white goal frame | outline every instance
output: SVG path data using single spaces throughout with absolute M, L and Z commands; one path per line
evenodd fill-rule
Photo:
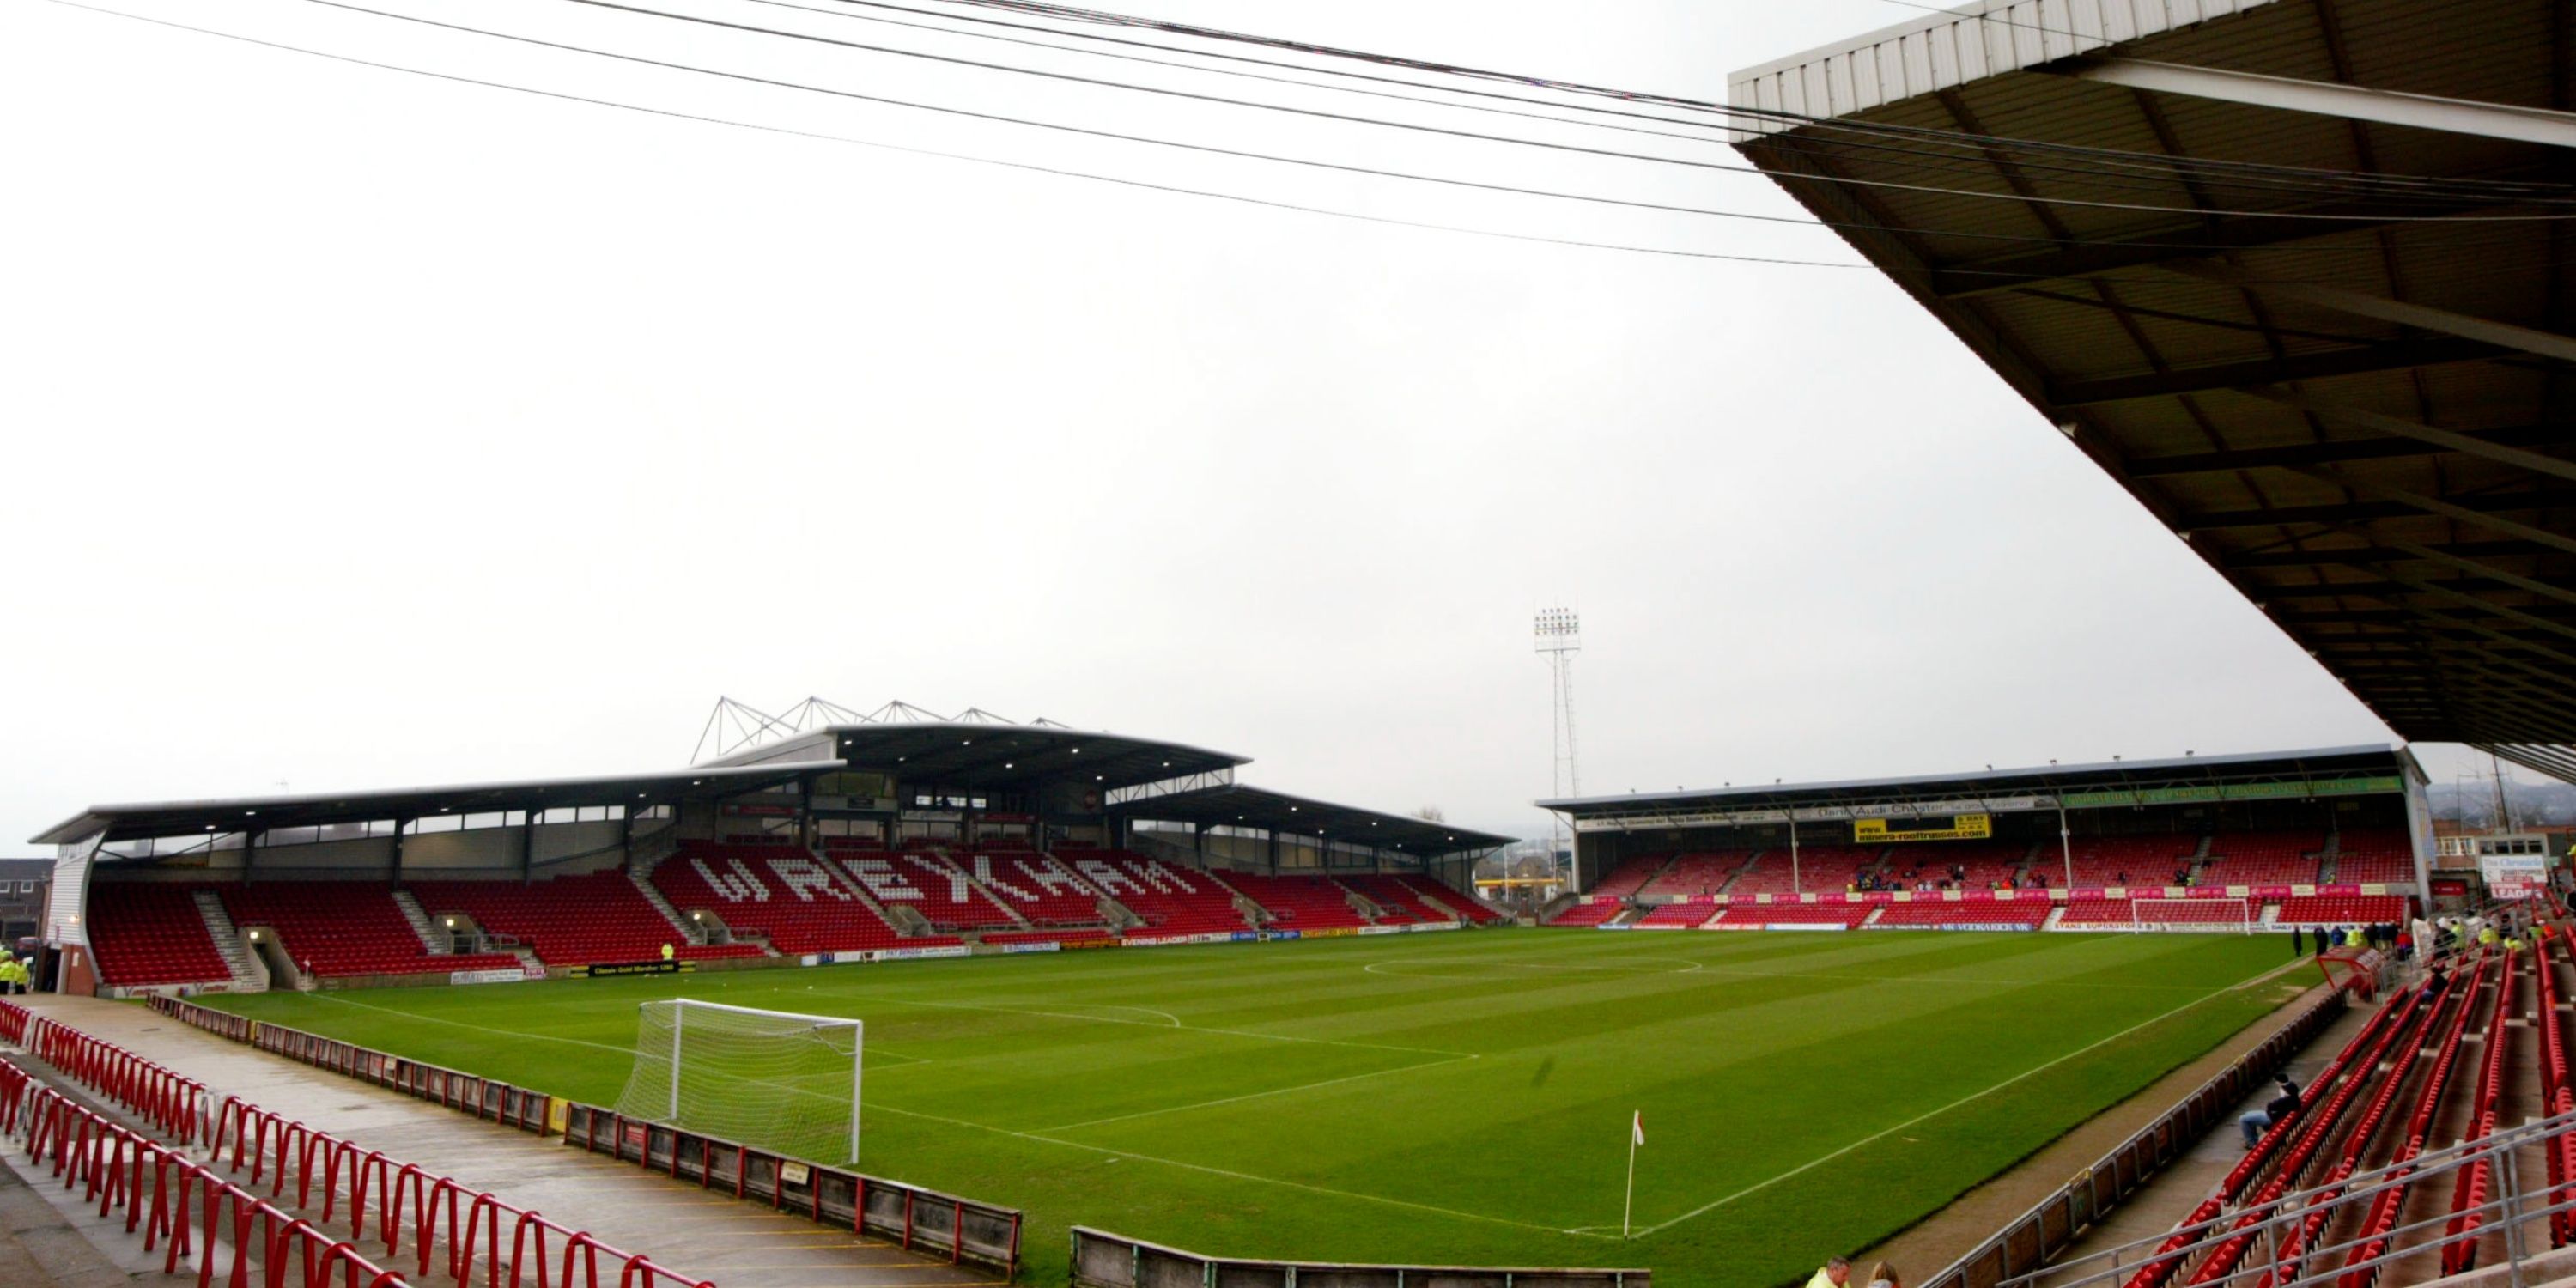
M 2176 898 L 2159 896 L 2129 900 L 2132 917 L 2131 928 L 2137 932 L 2182 930 L 2224 934 L 2232 929 L 2234 933 L 2252 934 L 2256 931 L 2261 901 L 2248 897 L 2225 897 Z M 2176 922 L 2144 917 L 2142 905 L 2164 905 L 2218 906 L 2235 905 L 2240 911 L 2242 924 L 2231 927 L 2225 922 L 2194 921 Z
M 655 1007 L 671 1007 L 671 1039 L 668 1057 L 670 1096 L 665 1125 L 679 1126 L 682 1059 L 688 1016 L 694 1012 L 722 1012 L 809 1024 L 816 1029 L 848 1029 L 852 1036 L 851 1097 L 847 1163 L 853 1164 L 860 1158 L 861 1110 L 863 1103 L 864 1021 L 858 1019 L 769 1010 L 680 998 L 648 1000 L 639 1004 L 639 1016 Z

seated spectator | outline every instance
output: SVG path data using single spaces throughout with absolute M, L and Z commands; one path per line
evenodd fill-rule
M 1845 1288 L 1850 1274 L 1850 1264 L 1847 1258 L 1836 1256 L 1829 1259 L 1808 1282 L 1806 1288 Z
M 2278 1123 L 2286 1122 L 2297 1113 L 2300 1107 L 2300 1090 L 2295 1081 L 2285 1072 L 2275 1076 L 2279 1091 L 2262 1109 L 2245 1113 L 2239 1119 L 2245 1150 L 2250 1152 L 2259 1141 L 2263 1132 Z

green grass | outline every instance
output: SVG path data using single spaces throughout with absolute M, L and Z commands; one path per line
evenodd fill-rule
M 2286 986 L 2234 988 L 2287 960 L 2271 937 L 1916 933 L 1617 934 L 1524 930 L 1010 957 L 634 979 L 206 999 L 224 1008 L 595 1103 L 614 1103 L 629 1070 L 638 1001 L 667 995 L 864 1018 L 868 1027 L 864 1170 L 1026 1209 L 1029 1283 L 1062 1283 L 1066 1227 L 1077 1222 L 1212 1253 L 1357 1261 L 1652 1267 L 1666 1288 L 1777 1284 L 1898 1231 L 2278 1006 Z M 1648 1142 L 1636 1159 L 1636 1239 L 1618 1240 L 1630 1110 L 1643 1110 Z M 685 1266 L 686 1246 L 652 1251 Z

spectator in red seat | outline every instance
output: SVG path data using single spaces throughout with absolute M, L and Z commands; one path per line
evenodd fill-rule
M 1806 1288 L 1845 1288 L 1850 1275 L 1850 1264 L 1847 1258 L 1836 1256 L 1829 1259 L 1816 1273 L 1807 1284 Z
M 2294 1116 L 2300 1107 L 2300 1088 L 2287 1072 L 2275 1076 L 2280 1092 L 2260 1110 L 2250 1112 L 2239 1117 L 2246 1150 L 2250 1152 L 2258 1142 L 2263 1131 Z

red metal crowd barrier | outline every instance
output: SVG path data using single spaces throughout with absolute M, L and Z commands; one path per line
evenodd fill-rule
M 199 1120 L 206 1089 L 144 1058 L 42 1017 L 33 1017 L 31 1051 L 76 1081 L 150 1119 L 152 1110 L 185 1104 L 183 1145 L 203 1141 L 210 1159 L 204 1166 L 75 1104 L 13 1066 L 0 1063 L 0 1133 L 27 1125 L 34 1158 L 51 1148 L 67 1184 L 86 1178 L 106 1213 L 120 1200 L 127 1205 L 129 1232 L 143 1222 L 147 1249 L 162 1235 L 171 1240 L 170 1266 L 188 1253 L 187 1213 L 193 1188 L 205 1209 L 205 1246 L 212 1249 L 228 1215 L 235 1263 L 227 1288 L 250 1288 L 245 1269 L 253 1223 L 259 1223 L 266 1288 L 284 1288 L 288 1253 L 302 1256 L 306 1288 L 328 1288 L 337 1269 L 348 1268 L 347 1288 L 359 1288 L 358 1268 L 372 1272 L 368 1286 L 406 1281 L 357 1257 L 354 1242 L 333 1243 L 321 1232 L 336 1219 L 345 1219 L 353 1240 L 374 1236 L 388 1261 L 400 1257 L 408 1233 L 419 1283 L 436 1274 L 470 1288 L 479 1268 L 485 1288 L 582 1288 L 601 1288 L 603 1266 L 615 1270 L 617 1288 L 716 1288 L 486 1193 L 320 1131 L 298 1120 L 229 1095 Z M 291 1183 L 295 1208 L 308 1208 L 320 1196 L 318 1222 L 279 1208 Z M 150 1209 L 143 1208 L 143 1163 L 155 1159 Z M 0 1025 L 27 1013 L 12 1003 L 0 1002 Z M 22 1111 L 31 1094 L 46 1118 L 27 1118 Z M 211 1288 L 211 1261 L 201 1271 L 199 1288 Z M 247 1185 L 225 1179 L 216 1168 L 247 1177 Z M 318 1252 L 293 1240 L 322 1241 Z
M 246 1019 L 175 998 L 154 996 L 150 1007 L 174 1019 L 282 1056 L 528 1131 L 560 1134 L 568 1142 L 711 1188 L 728 1186 L 737 1197 L 808 1216 L 817 1223 L 894 1240 L 906 1249 L 946 1254 L 952 1262 L 974 1262 L 1015 1277 L 1020 1255 L 1022 1212 L 906 1184 L 824 1166 L 703 1135 L 624 1119 L 610 1111 L 298 1030 Z M 238 1124 L 208 1129 L 210 1138 L 231 1132 L 237 1150 L 242 1149 Z
M 223 1246 L 232 1249 L 224 1279 L 228 1288 L 249 1288 L 252 1259 L 256 1250 L 263 1288 L 288 1288 L 290 1270 L 305 1288 L 404 1288 L 403 1277 L 368 1260 L 352 1241 L 333 1238 L 306 1219 L 283 1210 L 175 1150 L 80 1105 L 15 1066 L 0 1064 L 0 1133 L 25 1137 L 29 1159 L 96 1204 L 102 1218 L 123 1212 L 128 1233 L 141 1232 L 145 1248 L 165 1247 L 163 1273 L 175 1275 L 193 1255 L 198 1263 L 198 1288 L 212 1288 Z

